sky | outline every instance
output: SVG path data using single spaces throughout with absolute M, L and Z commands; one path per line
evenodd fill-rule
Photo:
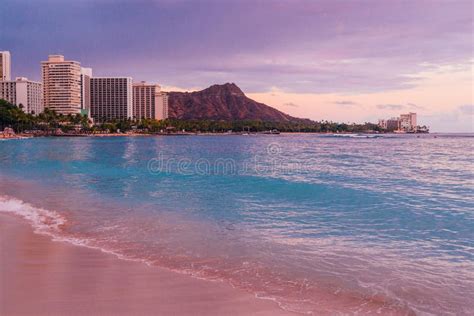
M 2 0 L 0 12 L 0 50 L 9 50 L 12 55 L 12 76 L 23 76 L 40 81 L 40 62 L 50 54 L 63 54 L 66 58 L 79 61 L 83 67 L 91 67 L 96 76 L 131 76 L 136 81 L 158 82 L 165 90 L 198 90 L 214 84 L 234 82 L 250 97 L 298 117 L 341 122 L 376 122 L 378 118 L 387 118 L 411 111 L 417 113 L 419 123 L 439 132 L 474 132 L 474 41 L 473 2 L 469 0 L 420 1 L 336 0 L 325 1 L 281 0 L 219 0 L 215 1 L 153 0 L 144 1 L 96 0 L 55 1 L 33 0 Z

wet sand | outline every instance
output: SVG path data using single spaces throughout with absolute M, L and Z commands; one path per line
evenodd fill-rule
M 18 217 L 8 214 L 0 214 L 0 315 L 164 315 L 289 315 L 290 313 L 281 310 L 275 302 L 255 298 L 252 294 L 236 289 L 225 283 L 197 279 L 157 267 L 150 267 L 142 263 L 122 260 L 101 251 L 54 241 L 48 236 L 35 234 L 29 224 Z

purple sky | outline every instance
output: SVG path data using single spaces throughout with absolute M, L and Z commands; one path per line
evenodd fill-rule
M 14 75 L 40 79 L 39 62 L 46 59 L 48 54 L 60 53 L 93 68 L 95 75 L 130 75 L 136 80 L 154 81 L 165 85 L 185 88 L 204 87 L 214 83 L 235 82 L 246 92 L 257 94 L 268 93 L 273 89 L 290 94 L 323 94 L 354 95 L 416 88 L 424 73 L 436 71 L 441 67 L 455 65 L 462 70 L 472 69 L 473 49 L 473 1 L 303 1 L 133 1 L 18 1 L 2 0 L 0 15 L 0 50 L 11 50 Z M 466 95 L 464 103 L 452 106 L 472 106 L 472 96 Z M 333 105 L 341 107 L 336 102 L 347 102 L 346 107 L 353 101 L 336 100 Z M 394 105 L 401 102 L 412 103 L 416 100 L 393 101 Z M 309 107 L 307 116 L 316 118 Z

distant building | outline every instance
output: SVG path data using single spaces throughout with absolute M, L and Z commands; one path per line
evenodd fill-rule
M 161 92 L 161 87 L 157 84 L 152 84 L 142 81 L 142 82 L 133 84 L 133 119 L 153 119 L 160 120 L 164 119 L 168 117 L 168 98 L 165 92 Z
M 157 111 L 158 115 L 157 116 L 157 120 L 166 119 L 169 117 L 169 105 L 168 107 L 169 101 L 168 103 L 169 98 L 167 93 L 163 92 L 161 92 L 158 96 L 157 105 L 158 103 Z
M 81 67 L 79 62 L 75 61 L 66 61 L 62 55 L 50 55 L 47 61 L 42 62 L 43 96 L 43 102 L 45 107 L 55 111 L 60 114 L 76 114 L 81 112 Z
M 378 122 L 378 126 L 383 129 L 387 129 L 387 121 L 384 119 L 379 119 Z
M 379 127 L 388 131 L 414 132 L 418 132 L 417 119 L 417 114 L 411 112 L 407 114 L 401 114 L 399 118 L 394 117 L 390 119 L 386 120 L 380 118 L 378 123 Z
M 416 130 L 417 124 L 417 117 L 416 113 L 413 113 L 411 112 L 407 114 L 401 114 L 400 117 L 400 129 L 407 132 L 414 131 Z
M 114 119 L 121 120 L 132 118 L 132 108 L 133 104 L 132 93 L 132 78 L 128 77 L 93 77 L 90 79 L 91 85 L 90 93 L 91 97 L 90 107 L 91 111 L 91 117 L 97 122 L 109 121 Z
M 16 105 L 16 82 L 14 81 L 0 81 L 0 99 L 3 99 L 7 101 L 12 104 Z
M 400 120 L 397 118 L 392 118 L 387 120 L 386 121 L 386 128 L 388 131 L 392 131 L 399 130 L 400 128 Z
M 0 51 L 0 81 L 11 81 L 11 59 L 10 52 L 8 51 Z
M 38 114 L 44 111 L 43 104 L 43 86 L 41 83 L 28 80 L 28 79 L 23 77 L 19 77 L 14 81 L 0 81 L 0 98 L 20 107 L 24 112 L 32 114 Z
M 31 81 L 24 77 L 20 77 L 16 79 L 16 104 L 18 105 L 22 104 L 25 112 L 32 114 L 38 114 L 44 111 L 43 101 L 43 83 Z
M 90 96 L 91 82 L 90 82 L 92 75 L 92 70 L 91 68 L 87 68 L 81 67 L 80 83 L 81 85 L 81 113 L 90 117 L 91 113 L 90 114 L 90 110 L 91 94 Z

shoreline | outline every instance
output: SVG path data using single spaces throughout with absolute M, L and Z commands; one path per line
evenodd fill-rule
M 148 265 L 139 262 L 120 259 L 113 255 L 98 250 L 53 240 L 50 236 L 35 233 L 31 225 L 17 215 L 1 213 L 0 218 L 0 254 L 2 263 L 0 269 L 0 315 L 81 315 L 85 314 L 124 315 L 136 314 L 145 315 L 162 314 L 187 315 L 296 315 L 280 308 L 276 302 L 259 298 L 252 294 L 232 287 L 224 282 L 199 279 L 162 268 Z
M 182 133 L 108 133 L 86 134 L 47 134 L 43 135 L 25 134 L 16 134 L 15 136 L 7 137 L 0 137 L 2 140 L 25 139 L 33 138 L 50 137 L 66 138 L 71 137 L 96 137 L 100 138 L 105 137 L 145 137 L 168 136 L 258 136 L 263 135 L 267 136 L 290 135 L 326 135 L 333 136 L 356 135 L 360 135 L 364 136 L 368 135 L 372 136 L 395 135 L 416 135 L 418 138 L 421 135 L 433 135 L 436 137 L 438 133 L 381 133 L 359 132 L 346 132 L 342 133 L 328 132 L 286 132 L 274 133 L 274 134 L 262 132 L 244 133 L 209 133 L 187 132 Z

